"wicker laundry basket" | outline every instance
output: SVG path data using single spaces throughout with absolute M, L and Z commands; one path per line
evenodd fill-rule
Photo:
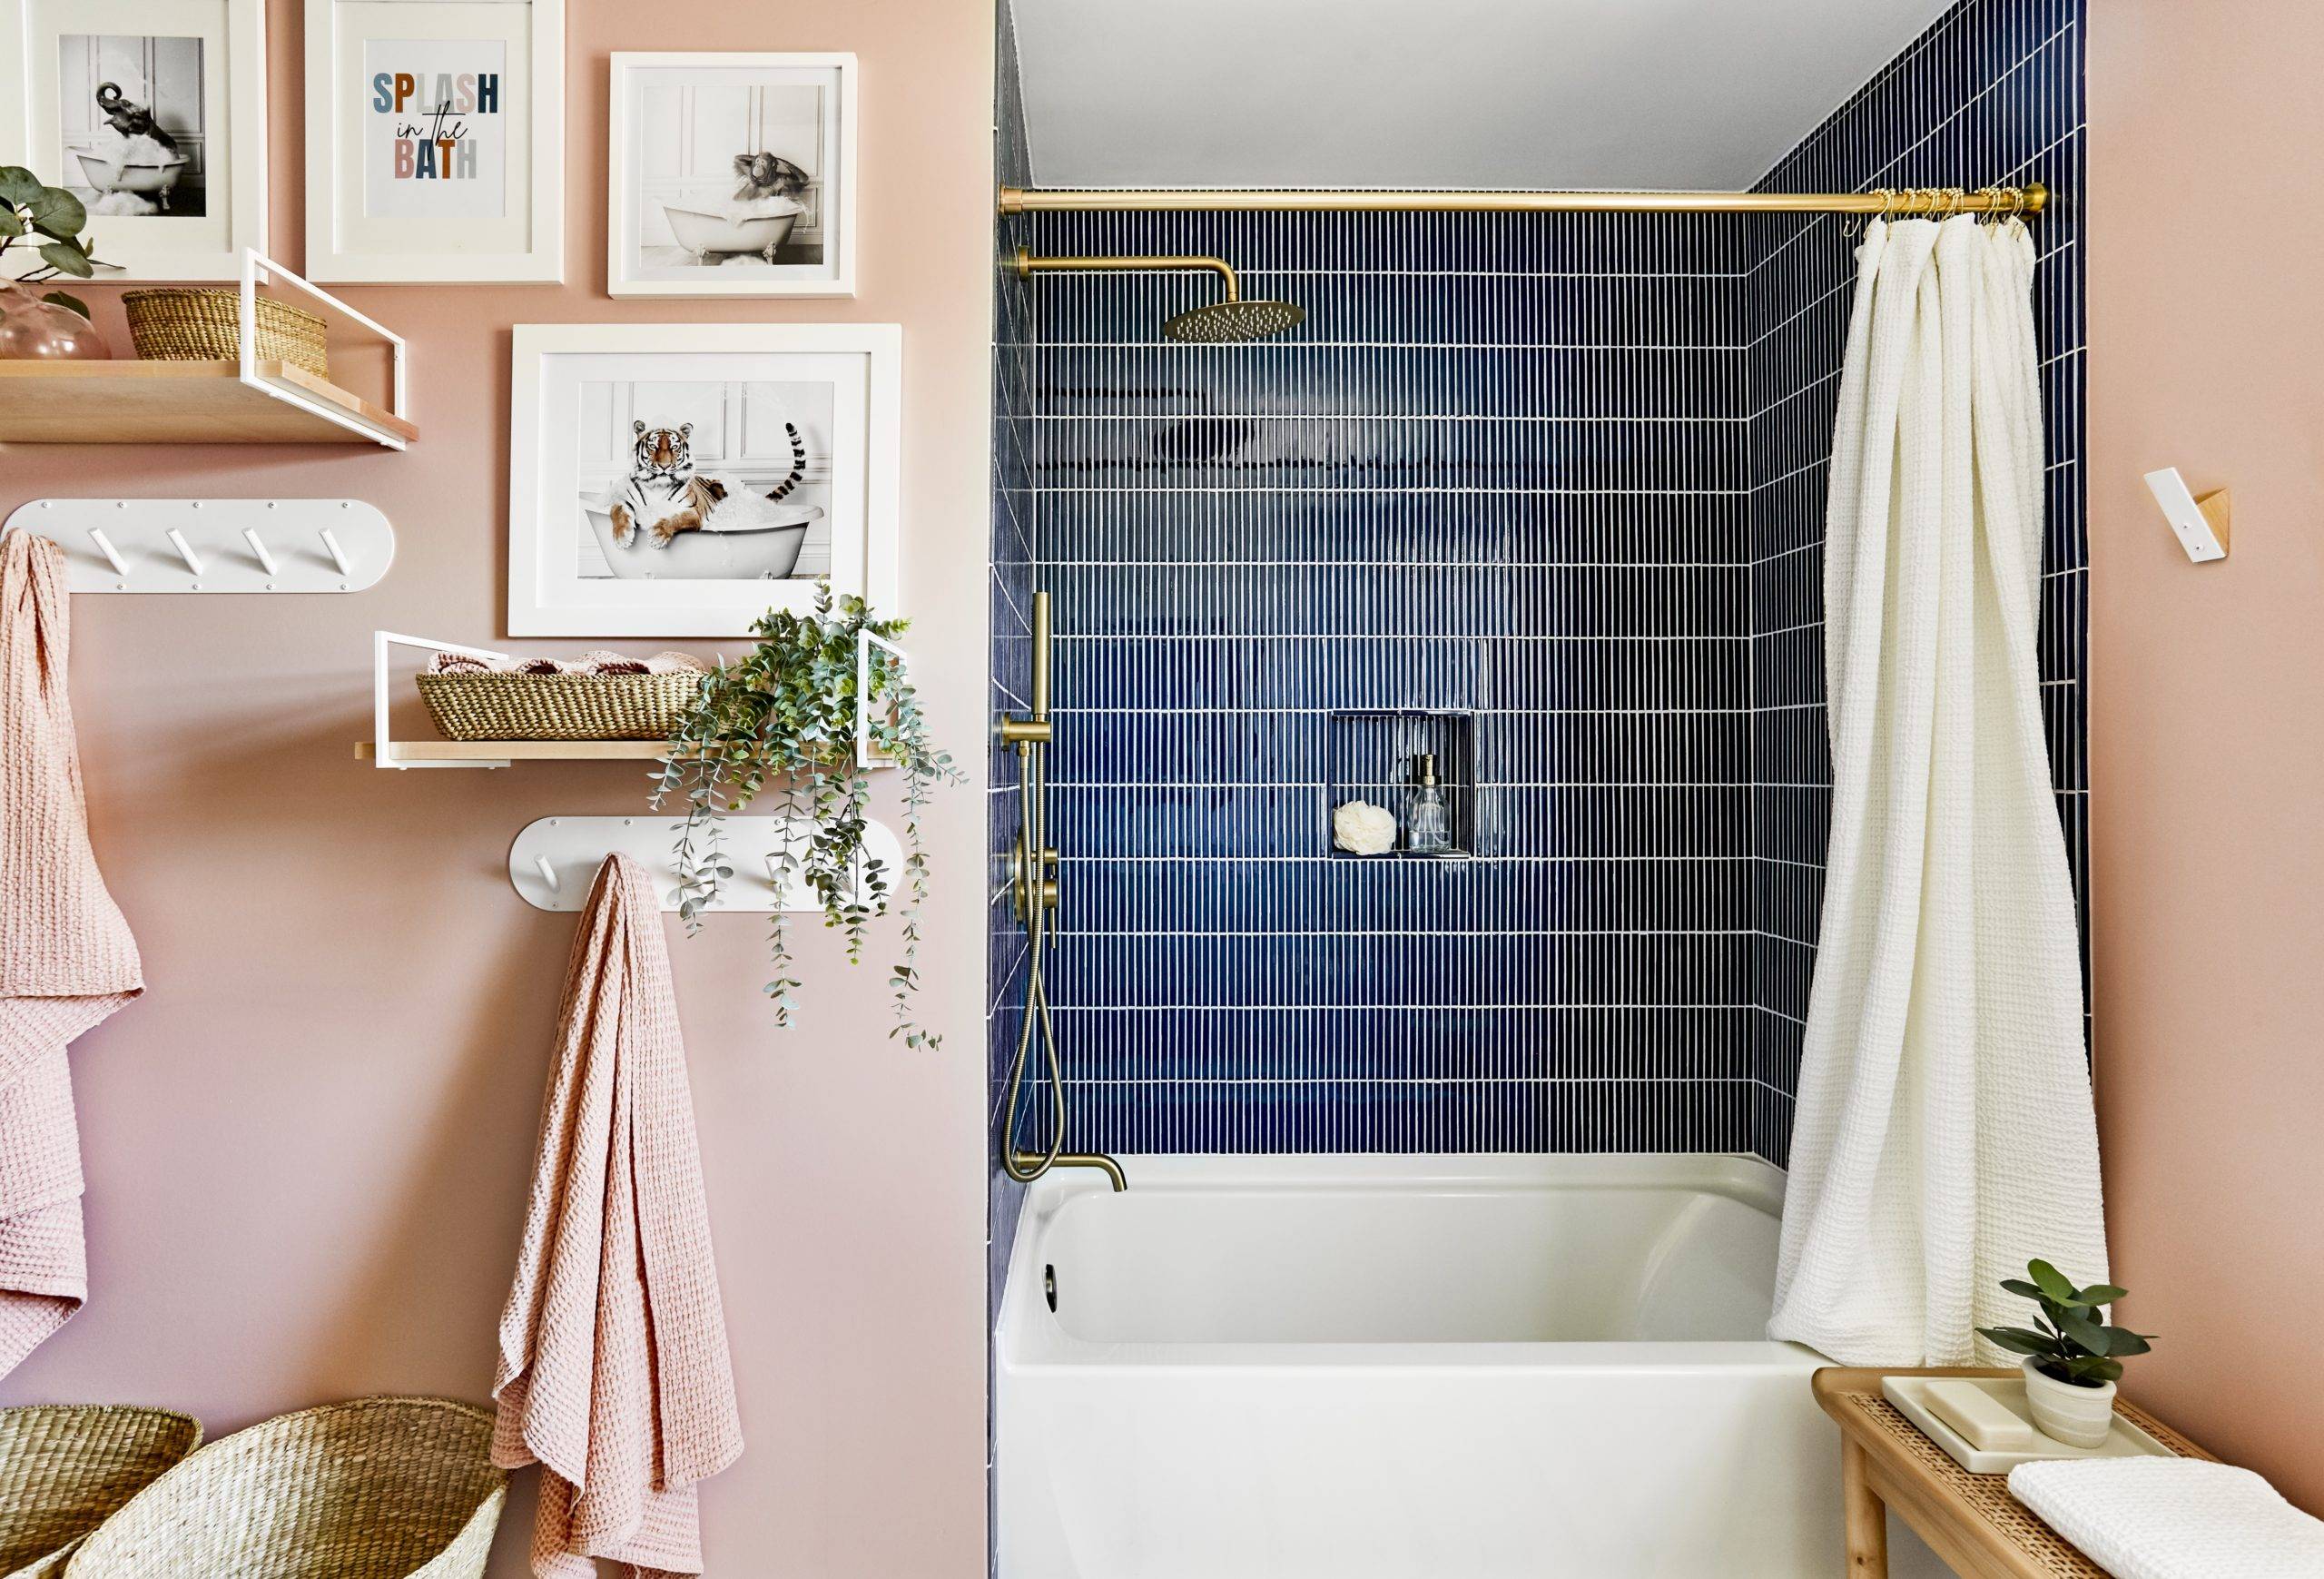
M 122 298 L 137 358 L 144 360 L 231 360 L 239 357 L 240 291 L 229 289 L 164 289 L 128 291 Z M 255 296 L 256 353 L 259 360 L 287 361 L 327 380 L 329 376 L 325 321 L 270 296 Z
M 506 1497 L 506 1474 L 488 1462 L 494 1416 L 477 1406 L 438 1397 L 371 1397 L 274 1417 L 201 1449 L 130 1501 L 73 1554 L 64 1579 L 479 1579 Z
M 453 740 L 642 740 L 668 738 L 700 688 L 703 671 L 635 675 L 533 674 L 497 672 L 457 672 L 415 676 L 422 698 L 441 734 Z
M 0 1409 L 0 1575 L 6 1579 L 55 1579 L 72 1551 L 119 1507 L 192 1451 L 202 1439 L 202 1426 L 191 1416 L 162 1409 L 99 1406 L 34 1406 Z

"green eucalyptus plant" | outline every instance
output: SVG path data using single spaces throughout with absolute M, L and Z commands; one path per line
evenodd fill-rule
M 757 644 L 746 656 L 709 672 L 673 734 L 655 778 L 653 805 L 681 796 L 687 811 L 675 846 L 681 914 L 690 933 L 734 868 L 719 845 L 720 815 L 739 812 L 769 787 L 783 797 L 780 815 L 801 833 L 786 840 L 771 873 L 781 889 L 802 878 L 822 902 L 826 925 L 844 930 L 850 961 L 860 961 L 872 919 L 887 913 L 898 876 L 863 849 L 872 779 L 856 751 L 859 639 L 863 633 L 891 640 L 907 628 L 905 621 L 876 619 L 863 600 L 852 595 L 833 603 L 827 583 L 819 588 L 812 615 L 771 610 L 753 626 Z M 904 775 L 901 959 L 890 970 L 897 1021 L 894 1031 L 911 1046 L 935 1048 L 940 1040 L 911 1016 L 929 869 L 921 838 L 921 815 L 934 786 L 960 779 L 949 755 L 934 747 L 913 689 L 894 656 L 873 643 L 866 667 L 870 744 Z M 769 925 L 773 977 L 763 989 L 775 1003 L 778 1025 L 788 1025 L 801 982 L 793 976 L 786 913 L 777 907 Z
M 0 261 L 13 248 L 30 246 L 36 250 L 43 264 L 15 278 L 18 284 L 41 283 L 64 274 L 82 279 L 93 278 L 96 265 L 93 239 L 80 234 L 88 219 L 83 202 L 67 190 L 44 185 L 29 170 L 15 166 L 0 166 Z M 90 318 L 86 303 L 62 291 L 53 291 L 41 299 Z M 13 269 L 0 262 L 0 280 L 13 274 Z
M 2035 1302 L 2039 1312 L 2034 1328 L 2008 1327 L 1979 1328 L 1982 1335 L 2005 1348 L 2032 1357 L 2037 1369 L 2056 1381 L 2093 1388 L 2118 1380 L 2123 1371 L 2120 1357 L 2150 1352 L 2150 1337 L 2104 1323 L 2102 1308 L 2122 1298 L 2126 1290 L 2108 1284 L 2078 1288 L 2047 1262 L 2037 1258 L 2028 1263 L 2029 1280 L 2004 1278 L 2001 1288 Z

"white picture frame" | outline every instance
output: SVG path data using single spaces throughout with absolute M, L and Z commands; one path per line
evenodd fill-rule
M 849 297 L 856 293 L 858 59 L 847 53 L 615 52 L 610 59 L 607 291 L 614 297 Z
M 894 324 L 596 324 L 516 325 L 513 332 L 507 634 L 511 637 L 743 637 L 770 607 L 808 612 L 819 585 L 863 597 L 882 614 L 892 614 L 899 577 L 901 328 Z M 707 496 L 692 488 L 700 479 L 724 489 L 691 526 L 683 518 Z M 625 541 L 614 505 L 633 505 Z
M 310 279 L 338 282 L 563 282 L 565 268 L 566 0 L 305 0 L 307 270 Z
M 83 194 L 103 280 L 212 281 L 238 279 L 244 249 L 266 249 L 266 62 L 264 0 L 0 0 L 0 163 L 25 166 L 44 183 Z

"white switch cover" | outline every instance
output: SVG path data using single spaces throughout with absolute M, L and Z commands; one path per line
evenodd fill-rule
M 2168 468 L 2145 474 L 2145 479 L 2191 560 L 2199 563 L 2220 560 L 2228 557 L 2229 495 L 2223 489 L 2196 498 L 2176 468 Z

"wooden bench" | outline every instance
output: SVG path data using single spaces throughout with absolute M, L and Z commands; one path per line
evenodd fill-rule
M 1889 1375 L 2003 1377 L 2016 1374 L 2011 1370 L 1957 1367 L 1824 1368 L 1812 1374 L 1813 1395 L 1842 1431 L 1846 1574 L 1853 1579 L 1884 1579 L 1887 1573 L 1886 1511 L 1892 1510 L 1964 1579 L 2107 1579 L 2102 1571 L 2011 1495 L 2004 1475 L 1972 1475 L 1881 1396 L 1881 1378 Z M 2118 1401 L 2117 1410 L 2181 1456 L 2207 1459 L 2212 1456 L 2136 1407 Z

